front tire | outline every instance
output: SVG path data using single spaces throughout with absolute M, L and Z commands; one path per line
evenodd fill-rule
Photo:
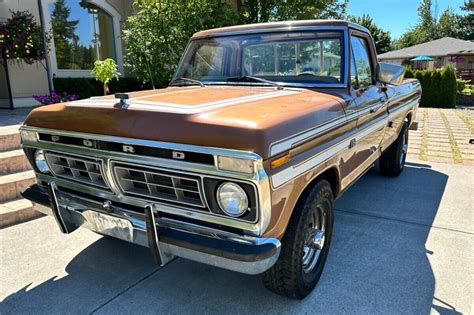
M 388 176 L 395 177 L 401 174 L 404 169 L 408 146 L 408 122 L 405 121 L 403 125 L 399 135 L 395 142 L 391 144 L 389 148 L 382 154 L 379 160 L 379 165 L 381 174 Z
M 329 182 L 325 180 L 319 180 L 311 189 L 305 198 L 299 201 L 295 208 L 283 239 L 280 256 L 275 265 L 263 274 L 263 283 L 272 292 L 292 298 L 303 299 L 312 291 L 318 282 L 322 273 L 328 253 L 332 236 L 333 220 L 333 193 Z

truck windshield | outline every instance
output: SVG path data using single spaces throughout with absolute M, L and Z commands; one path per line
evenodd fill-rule
M 197 39 L 192 39 L 175 75 L 174 79 L 185 78 L 198 80 L 207 85 L 218 84 L 242 84 L 265 85 L 264 80 L 236 80 L 236 78 L 254 77 L 281 83 L 285 85 L 298 84 L 335 84 L 342 82 L 343 74 L 343 65 L 342 32 L 316 32 L 294 32 L 236 35 Z

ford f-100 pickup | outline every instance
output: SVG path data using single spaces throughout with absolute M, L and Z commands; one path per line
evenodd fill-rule
M 21 129 L 23 148 L 36 173 L 37 182 L 21 194 L 32 201 L 37 210 L 54 217 L 62 233 L 70 233 L 80 227 L 147 247 L 158 264 L 164 265 L 176 256 L 248 274 L 262 274 L 264 284 L 273 292 L 295 298 L 304 298 L 315 286 L 321 275 L 330 247 L 334 222 L 333 203 L 352 184 L 378 161 L 381 173 L 388 176 L 397 176 L 403 171 L 407 152 L 408 130 L 412 128 L 421 93 L 419 81 L 413 79 L 405 80 L 403 67 L 378 62 L 373 40 L 368 30 L 356 24 L 335 20 L 309 20 L 236 26 L 198 32 L 191 38 L 174 76 L 167 88 L 97 97 L 40 107 L 31 112 Z

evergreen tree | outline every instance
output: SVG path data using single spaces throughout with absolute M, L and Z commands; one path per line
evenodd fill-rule
M 449 6 L 442 14 L 438 20 L 432 10 L 432 0 L 422 0 L 418 8 L 418 13 L 419 19 L 417 24 L 408 31 L 402 35 L 400 39 L 396 43 L 395 48 L 403 48 L 430 41 L 448 36 L 466 40 L 474 40 L 474 15 L 470 12 L 473 10 L 473 6 L 472 2 L 465 2 L 464 6 L 461 6 L 461 10 L 469 12 L 465 15 L 456 14 Z
M 62 69 L 69 68 L 70 56 L 73 52 L 73 45 L 78 42 L 79 38 L 75 33 L 79 20 L 69 20 L 70 12 L 70 8 L 66 5 L 64 0 L 57 0 L 54 4 L 54 8 L 51 17 L 51 22 L 57 60 L 58 68 Z
M 360 17 L 352 16 L 348 16 L 348 20 L 365 27 L 370 31 L 374 40 L 377 52 L 379 54 L 389 51 L 391 46 L 391 38 L 389 32 L 382 29 L 375 24 L 372 18 L 367 14 L 365 14 Z

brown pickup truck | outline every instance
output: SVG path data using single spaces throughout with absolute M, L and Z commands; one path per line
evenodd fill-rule
M 54 216 L 62 233 L 70 233 L 80 227 L 148 247 L 158 264 L 164 265 L 176 256 L 248 274 L 263 274 L 263 281 L 270 290 L 294 298 L 303 298 L 313 289 L 321 276 L 332 238 L 334 200 L 378 161 L 381 174 L 397 177 L 403 170 L 407 151 L 408 130 L 412 124 L 421 94 L 420 83 L 415 80 L 403 80 L 404 68 L 378 62 L 373 41 L 368 30 L 358 25 L 343 21 L 321 21 L 311 20 L 238 26 L 197 32 L 191 39 L 168 88 L 86 99 L 42 107 L 32 111 L 21 130 L 23 148 L 36 173 L 38 183 L 24 190 L 23 196 L 33 202 L 38 211 Z

